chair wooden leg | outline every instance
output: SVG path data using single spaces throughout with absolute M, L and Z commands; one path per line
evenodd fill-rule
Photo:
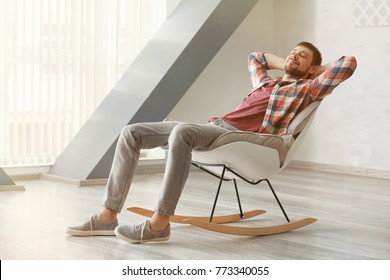
M 282 224 L 270 226 L 256 227 L 250 227 L 232 226 L 220 224 L 212 223 L 208 222 L 204 220 L 199 220 L 194 218 L 192 219 L 186 219 L 185 222 L 194 226 L 211 231 L 216 232 L 234 235 L 251 236 L 260 236 L 278 234 L 283 233 L 297 229 L 308 225 L 318 220 L 311 218 L 306 218 Z
M 235 214 L 219 216 L 214 216 L 213 219 L 213 223 L 229 223 L 245 219 L 248 219 L 262 214 L 266 212 L 267 211 L 261 210 L 252 210 L 254 211 L 250 211 L 243 213 Z M 185 220 L 190 219 L 194 219 L 204 221 L 209 221 L 210 216 L 186 216 L 174 215 L 173 217 L 172 215 L 170 221 L 175 223 L 179 223 L 186 224 Z M 136 207 L 128 207 L 127 210 L 137 214 L 142 215 L 148 217 L 152 217 L 153 213 L 155 212 L 147 209 Z

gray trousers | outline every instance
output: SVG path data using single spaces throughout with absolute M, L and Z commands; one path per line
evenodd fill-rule
M 208 146 L 222 134 L 232 130 L 238 130 L 221 120 L 218 120 L 210 124 L 195 124 L 183 123 L 172 121 L 149 123 L 141 123 L 129 125 L 123 128 L 117 143 L 116 149 L 103 201 L 103 206 L 119 212 L 122 210 L 131 185 L 139 158 L 141 149 L 149 149 L 168 145 L 168 153 L 166 167 L 164 177 L 160 189 L 160 193 L 158 203 L 156 210 L 160 214 L 173 215 L 189 173 L 191 162 L 191 153 L 193 149 L 200 149 Z

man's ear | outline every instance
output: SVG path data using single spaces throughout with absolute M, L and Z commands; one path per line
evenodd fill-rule
M 315 74 L 317 71 L 319 67 L 318 65 L 314 65 L 310 67 L 312 68 L 309 70 L 309 71 L 311 75 Z
M 309 70 L 308 75 L 309 73 L 308 77 L 309 79 L 313 79 L 317 77 L 318 75 L 317 71 L 319 70 L 319 66 L 317 65 L 312 65 Z

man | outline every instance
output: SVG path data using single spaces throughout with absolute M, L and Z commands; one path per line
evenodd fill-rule
M 251 53 L 248 59 L 249 70 L 253 86 L 253 90 L 248 94 L 235 110 L 219 118 L 211 118 L 208 124 L 193 124 L 168 121 L 164 122 L 131 124 L 123 129 L 119 138 L 103 201 L 103 207 L 98 214 L 90 218 L 82 225 L 68 228 L 67 233 L 78 236 L 107 235 L 115 235 L 125 241 L 133 243 L 168 240 L 170 236 L 170 216 L 173 215 L 189 172 L 191 161 L 191 150 L 205 148 L 222 134 L 232 130 L 250 131 L 278 135 L 286 134 L 288 126 L 296 114 L 306 107 L 310 102 L 323 99 L 326 95 L 330 94 L 335 87 L 352 75 L 357 65 L 354 57 L 342 57 L 335 62 L 321 65 L 321 54 L 315 46 L 307 42 L 300 42 L 290 53 L 286 59 L 267 53 Z M 160 195 L 157 207 L 151 219 L 139 225 L 126 225 L 118 226 L 117 215 L 123 208 L 135 171 L 141 149 L 148 149 L 167 145 L 169 146 L 166 169 L 161 187 Z M 274 80 L 266 72 L 270 69 L 284 70 L 284 75 Z

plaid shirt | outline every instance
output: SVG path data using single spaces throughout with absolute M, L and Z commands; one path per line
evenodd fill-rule
M 316 100 L 321 100 L 326 96 L 331 93 L 333 89 L 352 75 L 357 66 L 356 59 L 352 57 L 342 57 L 329 69 L 324 72 L 313 80 L 308 79 L 304 79 L 284 81 L 279 77 L 275 80 L 279 82 L 273 88 L 264 118 L 261 126 L 259 130 L 260 133 L 280 135 L 286 134 L 288 126 L 297 113 L 304 109 L 307 105 Z M 252 52 L 248 59 L 248 65 L 252 83 L 254 88 L 253 91 L 274 80 L 266 73 L 269 68 L 264 53 Z

